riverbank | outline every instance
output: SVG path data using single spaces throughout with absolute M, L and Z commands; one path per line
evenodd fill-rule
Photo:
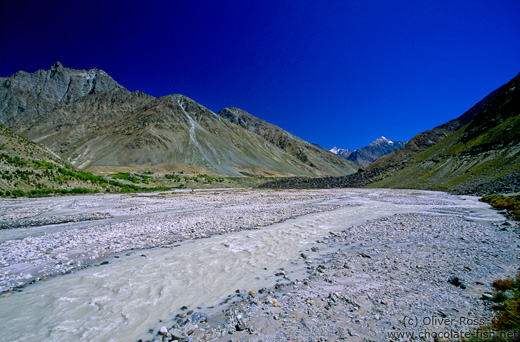
M 162 334 L 158 330 L 155 341 L 188 341 L 190 336 L 196 341 L 386 341 L 432 340 L 436 338 L 454 339 L 470 333 L 478 335 L 480 326 L 489 324 L 494 314 L 492 310 L 492 282 L 501 277 L 514 275 L 518 266 L 518 225 L 508 220 L 500 223 L 474 222 L 465 217 L 466 211 L 454 209 L 422 213 L 399 214 L 330 234 L 303 253 L 295 263 L 306 263 L 309 276 L 304 280 L 294 280 L 281 269 L 277 275 L 285 282 L 277 284 L 274 288 L 253 290 L 235 294 L 227 299 L 231 303 L 214 322 L 225 321 L 215 327 L 211 320 L 200 322 L 200 313 L 182 320 L 182 309 L 171 327 L 162 326 Z
M 69 255 L 72 262 L 89 256 L 90 266 L 63 276 L 55 276 L 26 287 L 6 292 L 0 300 L 0 341 L 87 341 L 188 340 L 276 341 L 281 340 L 306 341 L 353 339 L 388 340 L 380 335 L 388 329 L 402 331 L 403 314 L 422 320 L 424 314 L 456 319 L 455 310 L 470 317 L 489 318 L 481 297 L 490 290 L 489 281 L 516 273 L 518 248 L 516 227 L 507 225 L 504 217 L 476 198 L 428 191 L 369 189 L 336 189 L 332 190 L 266 191 L 239 190 L 129 195 L 89 196 L 9 203 L 3 212 L 4 217 L 34 221 L 39 218 L 83 214 L 85 221 L 0 231 L 16 238 L 4 240 L 0 246 L 31 246 L 37 252 L 50 242 L 70 252 L 80 248 L 83 254 Z M 158 248 L 135 248 L 140 244 L 155 243 Z M 13 247 L 10 254 L 3 252 L 2 257 L 13 257 L 18 249 Z M 52 267 L 60 260 L 49 258 Z M 95 253 L 100 246 L 109 251 Z

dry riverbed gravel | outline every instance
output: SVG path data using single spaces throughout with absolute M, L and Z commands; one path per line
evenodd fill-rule
M 464 218 L 465 211 L 446 208 L 427 213 L 398 214 L 353 227 L 338 233 L 331 233 L 301 255 L 294 263 L 304 263 L 308 270 L 308 279 L 292 279 L 281 269 L 277 274 L 281 281 L 272 289 L 252 289 L 231 295 L 226 301 L 230 305 L 218 316 L 209 318 L 192 308 L 182 308 L 173 322 L 162 326 L 150 341 L 335 341 L 427 341 L 457 339 L 462 334 L 474 332 L 483 324 L 489 324 L 493 315 L 491 282 L 499 278 L 514 276 L 518 263 L 518 226 L 513 222 L 482 224 Z
M 295 341 L 433 341 L 436 335 L 471 331 L 491 320 L 491 282 L 499 278 L 514 276 L 518 267 L 518 227 L 516 222 L 475 220 L 471 210 L 450 205 L 450 196 L 413 196 L 408 192 L 374 190 L 365 195 L 383 202 L 429 208 L 417 212 L 396 214 L 330 233 L 309 246 L 291 264 L 307 270 L 307 277 L 298 279 L 282 268 L 276 273 L 277 285 L 272 288 L 241 289 L 223 300 L 220 313 L 206 314 L 202 308 L 181 307 L 172 309 L 176 314 L 173 319 L 157 322 L 157 327 L 151 327 L 148 341 Z M 228 190 L 128 195 L 104 195 L 101 202 L 96 195 L 37 199 L 1 200 L 0 217 L 5 226 L 19 227 L 0 231 L 11 238 L 0 243 L 0 291 L 4 297 L 46 277 L 70 272 L 91 265 L 103 264 L 122 253 L 160 246 L 170 246 L 181 241 L 248 229 L 255 229 L 306 214 L 333 210 L 350 204 L 340 200 L 349 194 L 343 189 L 330 190 L 266 191 Z
M 18 289 L 28 284 L 52 276 L 67 273 L 94 264 L 103 262 L 111 254 L 134 250 L 170 245 L 183 240 L 208 237 L 214 234 L 222 234 L 247 229 L 255 229 L 294 217 L 339 208 L 341 204 L 323 203 L 328 199 L 334 199 L 337 194 L 320 190 L 306 191 L 257 191 L 235 190 L 189 191 L 154 194 L 118 195 L 103 195 L 103 201 L 98 200 L 98 195 L 31 199 L 3 199 L 0 203 L 0 223 L 5 227 L 17 227 L 0 232 L 14 234 L 15 238 L 0 242 L 0 294 Z

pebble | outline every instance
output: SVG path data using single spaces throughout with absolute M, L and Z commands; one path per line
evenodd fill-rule
M 168 334 L 168 328 L 164 326 L 162 326 L 159 330 L 159 334 L 164 335 Z

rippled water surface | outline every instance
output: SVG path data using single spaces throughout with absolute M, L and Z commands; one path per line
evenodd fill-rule
M 273 275 L 283 267 L 291 280 L 301 279 L 305 274 L 301 264 L 293 262 L 317 240 L 332 231 L 339 231 L 370 220 L 398 213 L 437 210 L 441 216 L 445 210 L 459 210 L 470 219 L 501 220 L 500 216 L 473 197 L 461 197 L 432 192 L 392 190 L 349 190 L 343 191 L 341 198 L 324 200 L 333 203 L 342 202 L 346 207 L 332 211 L 307 215 L 259 229 L 213 236 L 209 238 L 183 242 L 175 247 L 164 247 L 134 252 L 111 259 L 109 264 L 97 267 L 93 266 L 71 274 L 54 277 L 24 288 L 22 292 L 0 299 L 0 341 L 136 341 L 140 338 L 147 338 L 147 330 L 157 326 L 159 320 L 169 319 L 177 309 L 184 305 L 210 314 L 220 309 L 219 305 L 224 298 L 238 289 L 246 291 L 273 286 L 278 278 Z

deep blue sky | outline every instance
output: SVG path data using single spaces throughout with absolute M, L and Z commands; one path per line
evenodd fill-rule
M 408 140 L 416 134 L 457 117 L 489 93 L 515 76 L 520 70 L 520 0 L 424 1 L 372 0 L 284 1 L 277 0 L 161 1 L 28 1 L 0 1 L 0 76 L 9 76 L 19 70 L 32 71 L 49 68 L 57 59 L 67 67 L 89 69 L 95 67 L 104 70 L 130 91 L 139 90 L 157 97 L 180 92 L 214 111 L 230 106 L 236 106 L 279 126 L 307 140 L 329 149 L 335 146 L 353 149 L 362 147 L 382 135 L 394 140 Z

